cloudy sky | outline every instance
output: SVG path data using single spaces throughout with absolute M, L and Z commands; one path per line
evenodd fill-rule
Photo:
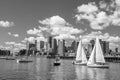
M 88 41 L 96 36 L 98 36 L 102 39 L 110 42 L 110 48 L 120 47 L 120 1 L 118 0 L 1 0 L 0 5 L 0 47 L 2 48 L 4 47 L 9 48 L 14 45 L 17 47 L 25 48 L 25 43 L 24 43 L 27 38 L 30 42 L 34 42 L 35 39 L 39 40 L 43 40 L 48 41 L 45 39 L 49 36 L 52 36 L 58 39 L 66 39 L 67 41 L 72 40 L 79 40 L 79 36 L 82 35 L 83 37 L 83 42 L 87 43 Z

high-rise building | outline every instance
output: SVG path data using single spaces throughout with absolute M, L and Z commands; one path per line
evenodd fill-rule
M 118 52 L 118 48 L 115 48 L 115 52 Z
M 40 41 L 37 41 L 37 51 L 40 51 Z
M 48 39 L 49 47 L 52 48 L 52 36 L 49 36 Z
M 92 51 L 92 45 L 91 44 L 87 44 L 87 49 L 86 47 L 87 51 L 87 56 L 91 56 L 90 55 Z
M 109 42 L 106 42 L 106 54 L 109 54 L 110 49 L 109 48 Z
M 63 40 L 63 56 L 65 56 L 65 40 Z
M 32 50 L 36 50 L 36 45 L 33 43 L 29 43 L 29 48 L 27 49 Z
M 71 48 L 73 52 L 76 52 L 77 48 L 77 42 L 74 40 L 71 45 Z
M 40 49 L 43 49 L 44 47 L 44 41 L 40 41 Z
M 92 49 L 93 49 L 95 42 L 95 40 L 90 40 L 91 45 Z
M 57 41 L 58 40 L 54 39 L 52 41 L 52 49 L 53 55 L 56 55 L 57 53 Z
M 60 56 L 64 56 L 65 55 L 64 51 L 66 50 L 64 50 L 65 48 L 64 44 L 65 46 L 65 41 L 63 40 L 58 40 L 58 53 Z

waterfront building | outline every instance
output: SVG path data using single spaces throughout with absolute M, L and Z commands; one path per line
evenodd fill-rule
M 56 55 L 57 53 L 57 40 L 56 39 L 52 39 L 52 49 L 53 55 Z
M 92 45 L 91 44 L 87 44 L 86 50 L 87 48 L 87 54 L 85 55 L 89 56 L 90 56 L 90 55 L 92 51 Z
M 118 48 L 115 48 L 115 52 L 118 53 Z
M 34 43 L 29 43 L 28 50 L 28 54 L 32 54 L 35 55 L 37 50 L 36 44 Z
M 40 41 L 37 41 L 37 51 L 40 51 Z
M 35 48 L 37 51 L 37 40 L 35 40 Z
M 49 48 L 52 48 L 52 36 L 49 36 L 48 39 Z
M 43 49 L 44 47 L 44 41 L 40 41 L 40 49 Z
M 58 54 L 61 56 L 65 56 L 65 40 L 58 40 Z
M 29 43 L 29 48 L 27 49 L 31 50 L 35 50 L 36 46 L 34 43 Z
M 77 46 L 79 42 L 78 43 L 74 40 L 71 45 L 71 48 L 74 53 L 76 52 L 77 48 Z
M 92 49 L 93 49 L 95 42 L 95 40 L 90 40 L 91 45 Z

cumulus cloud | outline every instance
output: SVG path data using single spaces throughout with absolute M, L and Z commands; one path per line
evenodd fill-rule
M 0 27 L 10 27 L 14 26 L 14 22 L 4 21 L 0 21 Z
M 91 3 L 85 4 L 84 4 L 80 6 L 77 7 L 77 9 L 79 13 L 88 13 L 86 14 L 92 13 L 98 11 L 98 7 L 96 6 L 94 2 Z
M 35 35 L 41 36 L 42 35 L 42 31 L 40 29 L 32 28 L 34 29 L 30 29 L 26 32 L 28 33 L 26 34 Z
M 6 46 L 0 45 L 0 49 L 3 50 L 10 50 L 12 48 L 10 46 Z
M 57 25 L 66 25 L 70 23 L 68 23 L 61 17 L 57 15 L 52 17 L 51 17 L 41 21 L 40 19 L 39 22 L 40 23 L 46 25 L 51 25 L 49 26 L 54 25 L 52 26 Z
M 73 35 L 67 34 L 60 34 L 59 36 L 55 36 L 54 38 L 59 39 L 68 39 L 75 40 L 77 38 Z
M 71 38 L 75 38 L 75 36 L 74 35 L 83 33 L 85 31 L 81 29 L 75 28 L 70 24 L 66 21 L 65 20 L 65 19 L 57 15 L 55 16 L 53 16 L 49 18 L 47 18 L 43 20 L 39 20 L 39 23 L 43 26 L 38 26 L 38 28 L 34 28 L 27 31 L 27 34 L 31 35 L 35 35 L 39 36 L 35 39 L 40 40 L 38 39 L 42 40 L 45 40 L 45 42 L 47 37 L 53 35 L 51 36 L 56 36 L 58 38 L 59 35 L 59 38 L 66 38 L 64 37 L 71 39 Z M 35 38 L 33 37 L 29 37 L 29 41 L 32 42 L 34 42 Z M 24 42 L 25 42 L 25 40 L 21 41 Z
M 29 38 L 25 38 L 24 40 L 30 42 L 31 43 L 35 43 L 35 39 L 36 41 L 35 37 L 27 37 Z
M 26 42 L 31 43 L 33 43 L 34 44 L 36 39 L 37 42 L 42 41 L 47 42 L 47 38 L 43 37 L 45 36 L 34 37 L 30 36 L 31 37 L 26 38 L 20 42 L 27 44 L 26 43 Z
M 109 46 L 110 49 L 114 49 L 120 47 L 120 45 L 116 43 L 110 43 Z
M 78 29 L 73 27 L 72 25 L 67 22 L 61 17 L 57 15 L 55 16 L 53 16 L 51 17 L 41 21 L 40 19 L 39 23 L 46 26 L 47 27 L 43 29 L 49 28 L 46 30 L 49 30 L 49 33 L 52 35 L 67 34 L 65 33 L 70 34 L 76 34 L 84 32 L 82 29 Z
M 97 30 L 95 29 L 100 30 L 102 30 L 110 26 L 111 25 L 116 26 L 120 26 L 120 16 L 119 18 L 120 14 L 120 3 L 119 5 L 120 1 L 118 0 L 111 0 L 110 2 L 100 1 L 98 6 L 97 4 L 96 6 L 96 3 L 90 2 L 91 3 L 81 5 L 77 7 L 78 13 L 74 16 L 76 17 L 78 22 L 81 22 L 82 19 L 89 21 L 90 26 L 91 28 Z
M 99 5 L 101 7 L 99 8 L 106 9 L 107 7 L 107 3 L 106 5 L 105 1 L 100 1 Z
M 11 42 L 5 42 L 5 44 L 9 46 L 9 49 L 14 51 L 18 51 L 22 49 L 26 49 L 26 45 L 21 43 Z
M 47 42 L 47 39 L 44 37 L 36 37 L 36 40 L 39 41 L 43 41 Z
M 100 31 L 94 31 L 96 32 L 93 31 L 90 33 L 82 36 L 82 42 L 85 44 L 90 42 L 90 40 L 95 39 L 97 37 L 98 37 L 104 41 L 108 41 L 110 43 L 109 47 L 111 48 L 109 49 L 113 49 L 120 46 L 119 45 L 118 43 L 120 42 L 120 37 L 118 36 L 113 36 L 108 33 L 103 33 Z
M 103 40 L 111 42 L 120 42 L 120 37 L 118 36 L 112 36 L 108 33 L 104 33 L 104 34 L 100 31 L 94 31 L 96 32 L 92 31 L 91 33 L 84 35 L 83 34 L 83 38 L 88 38 L 86 39 L 90 40 L 94 38 L 98 37 Z
M 10 32 L 8 32 L 8 35 L 16 37 L 19 37 L 19 34 L 13 34 Z

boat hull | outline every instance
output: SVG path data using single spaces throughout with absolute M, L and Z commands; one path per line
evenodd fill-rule
M 27 63 L 34 62 L 32 60 L 17 60 L 17 63 Z
M 73 61 L 72 63 L 76 65 L 87 65 L 87 63 L 79 62 Z
M 54 64 L 54 66 L 58 66 L 62 63 L 59 61 L 55 61 Z
M 109 68 L 109 65 L 105 64 L 104 65 L 94 64 L 90 64 L 92 65 L 87 65 L 88 67 L 93 68 Z

